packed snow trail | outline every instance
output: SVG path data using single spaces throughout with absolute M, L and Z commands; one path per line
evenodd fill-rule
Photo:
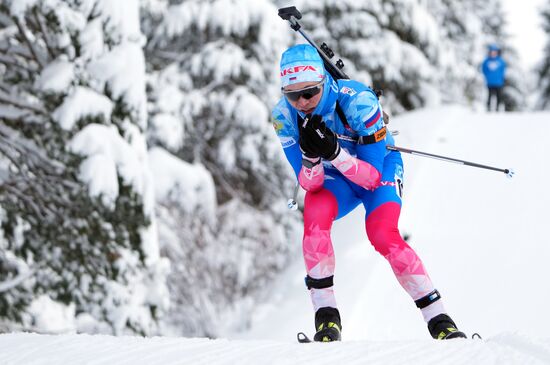
M 0 336 L 0 364 L 7 365 L 78 365 L 82 364 L 91 365 L 151 365 L 202 364 L 213 365 L 222 364 L 256 365 L 313 364 L 317 365 L 352 364 L 386 365 L 399 364 L 466 364 L 470 365 L 545 364 L 550 363 L 550 345 L 548 341 L 544 342 L 516 334 L 504 334 L 486 340 L 420 341 L 383 341 L 298 344 L 299 343 L 251 340 L 211 340 L 205 339 L 120 337 L 80 335 L 66 335 L 9 334 Z

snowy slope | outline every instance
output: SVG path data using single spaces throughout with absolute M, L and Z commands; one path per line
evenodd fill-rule
M 464 331 L 481 333 L 485 340 L 456 340 L 443 343 L 431 340 L 421 316 L 409 298 L 399 286 L 385 260 L 377 254 L 368 242 L 363 231 L 363 212 L 360 208 L 334 225 L 333 239 L 337 256 L 336 293 L 343 319 L 343 343 L 302 345 L 295 343 L 296 331 L 313 332 L 313 314 L 308 294 L 303 285 L 304 268 L 300 256 L 274 286 L 274 300 L 254 313 L 252 328 L 247 333 L 229 334 L 222 340 L 163 338 L 141 338 L 74 335 L 52 336 L 25 334 L 0 335 L 0 364 L 320 364 L 402 364 L 406 363 L 435 364 L 443 362 L 454 364 L 550 364 L 549 314 L 550 300 L 547 269 L 550 258 L 550 241 L 547 230 L 550 193 L 547 187 L 550 144 L 545 142 L 550 134 L 550 113 L 474 113 L 457 106 L 413 112 L 393 120 L 390 127 L 400 131 L 395 144 L 504 168 L 513 167 L 517 176 L 509 180 L 503 174 L 404 154 L 406 180 L 404 204 L 400 228 L 411 237 L 409 242 L 417 250 L 442 294 L 449 312 Z

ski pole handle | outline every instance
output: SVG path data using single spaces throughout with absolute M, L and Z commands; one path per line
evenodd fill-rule
M 505 169 L 489 166 L 467 161 L 449 157 L 438 155 L 420 151 L 405 148 L 396 146 L 389 145 L 385 147 L 389 150 L 397 151 L 414 155 L 431 158 L 453 163 L 479 168 L 505 173 L 508 178 L 512 178 L 515 173 L 512 169 Z
M 287 7 L 278 9 L 278 15 L 284 20 L 285 20 L 289 21 L 293 30 L 297 31 L 301 28 L 300 24 L 296 21 L 302 18 L 302 14 L 300 12 L 295 6 L 290 6 L 292 7 Z
M 278 9 L 278 14 L 283 20 L 287 20 L 290 24 L 291 28 L 301 34 L 305 38 L 307 42 L 315 48 L 321 57 L 323 61 L 326 70 L 336 79 L 350 79 L 341 69 L 343 67 L 343 63 L 340 59 L 337 63 L 341 67 L 338 67 L 331 62 L 330 58 L 321 47 L 319 47 L 301 28 L 301 24 L 297 21 L 302 18 L 302 14 L 300 12 L 295 6 L 290 6 L 292 7 L 287 7 Z M 322 45 L 326 47 L 325 43 Z

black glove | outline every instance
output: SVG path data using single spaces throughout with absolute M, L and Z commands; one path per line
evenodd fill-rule
M 340 151 L 340 147 L 335 133 L 327 127 L 320 115 L 307 115 L 304 120 L 299 126 L 300 142 L 300 146 L 305 156 L 313 158 L 319 156 L 327 160 L 332 160 L 337 156 Z
M 311 124 L 311 115 L 308 114 L 304 120 L 298 121 L 299 125 L 298 124 L 299 134 L 299 142 L 300 148 L 304 156 L 312 159 L 320 157 L 315 146 L 308 140 L 310 140 L 306 135 L 311 131 L 307 128 L 307 124 Z

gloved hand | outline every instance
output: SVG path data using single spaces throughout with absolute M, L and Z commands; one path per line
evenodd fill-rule
M 319 156 L 327 160 L 332 160 L 337 156 L 340 151 L 340 147 L 335 133 L 329 128 L 325 124 L 320 115 L 307 115 L 303 122 L 299 126 L 300 142 L 300 146 L 306 157 L 315 157 Z
M 303 155 L 309 159 L 320 159 L 320 155 L 318 154 L 317 149 L 310 141 L 310 138 L 307 136 L 310 132 L 306 126 L 311 122 L 310 117 L 312 116 L 308 115 L 300 124 L 300 120 L 298 125 L 299 133 L 299 144 Z

